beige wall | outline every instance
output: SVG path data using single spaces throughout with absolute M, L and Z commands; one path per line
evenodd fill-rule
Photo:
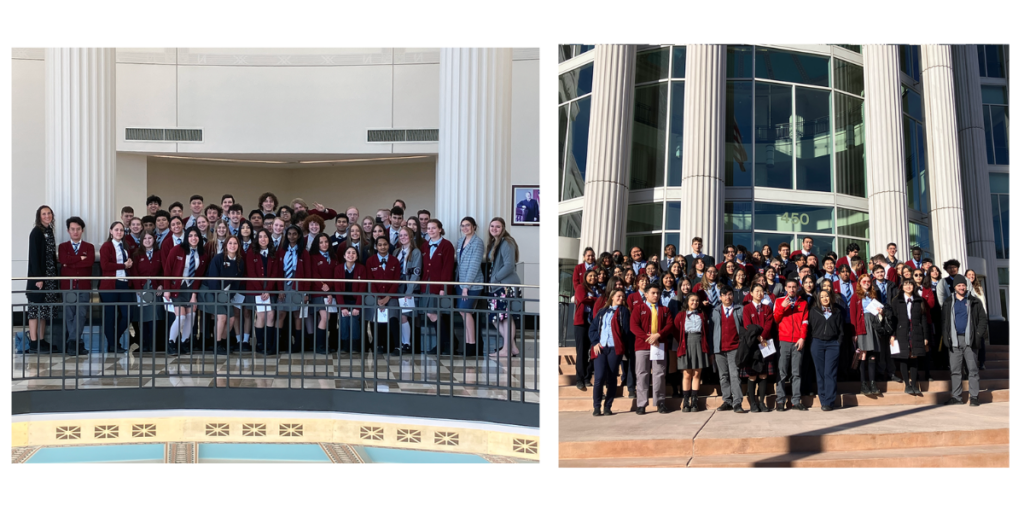
M 308 201 L 318 201 L 331 208 L 342 211 L 352 204 L 360 209 L 360 216 L 373 215 L 377 208 L 390 207 L 396 198 L 402 198 L 413 211 L 425 208 L 433 211 L 435 194 L 435 161 L 431 159 L 415 163 L 386 163 L 367 165 L 352 165 L 306 169 L 251 167 L 173 162 L 158 158 L 150 158 L 147 172 L 146 193 L 160 195 L 165 208 L 175 201 L 183 202 L 186 210 L 189 197 L 196 193 L 203 195 L 207 204 L 214 202 L 219 205 L 222 194 L 230 193 L 244 206 L 246 215 L 254 208 L 259 197 L 264 192 L 273 192 L 283 204 L 298 196 Z M 334 233 L 334 225 L 329 223 L 327 232 Z M 144 196 L 134 203 L 145 201 Z
M 27 241 L 33 224 L 34 212 L 45 200 L 45 154 L 44 91 L 40 86 L 45 67 L 42 60 L 30 60 L 12 59 L 12 97 L 16 99 L 12 104 L 12 183 L 11 222 L 7 223 L 11 238 L 12 277 L 24 277 L 27 273 Z M 12 282 L 12 290 L 24 290 L 24 281 Z M 15 303 L 22 303 L 20 296 L 14 298 Z

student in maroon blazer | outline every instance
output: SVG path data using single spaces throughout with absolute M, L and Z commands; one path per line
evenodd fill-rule
M 650 283 L 645 291 L 645 301 L 635 306 L 630 315 L 630 331 L 635 337 L 637 388 L 637 414 L 644 415 L 650 392 L 650 386 L 647 379 L 649 374 L 652 378 L 655 402 L 658 408 L 658 412 L 663 414 L 668 412 L 665 403 L 665 374 L 667 370 L 667 353 L 675 330 L 668 307 L 659 305 L 661 290 L 660 282 Z M 650 357 L 652 345 L 660 344 L 666 351 L 665 358 L 653 362 Z M 652 333 L 652 320 L 656 314 L 657 333 Z
M 381 343 L 385 337 L 393 348 L 400 348 L 399 336 L 400 330 L 398 300 L 399 283 L 371 283 L 370 292 L 376 301 L 376 308 L 363 310 L 367 320 L 374 322 L 374 347 L 381 347 L 385 353 L 390 347 Z M 389 280 L 398 281 L 401 277 L 401 264 L 396 257 L 389 256 L 390 243 L 386 234 L 377 238 L 374 241 L 377 252 L 366 261 L 367 277 L 372 280 Z M 378 308 L 388 308 L 386 313 L 387 317 L 386 327 L 381 327 L 378 318 Z
M 673 325 L 675 333 L 679 340 L 679 345 L 676 352 L 677 360 L 677 367 L 681 369 L 683 373 L 682 381 L 683 397 L 682 411 L 686 413 L 700 411 L 699 397 L 700 377 L 702 369 L 709 366 L 708 354 L 712 351 L 707 337 L 709 325 L 703 312 L 702 299 L 696 293 L 690 292 L 685 299 L 685 307 L 678 312 L 673 320 Z M 687 321 L 690 317 L 698 320 L 687 330 Z
M 155 235 L 145 231 L 132 257 L 134 263 L 129 273 L 132 277 L 147 277 L 151 279 L 138 279 L 130 281 L 131 287 L 138 293 L 144 290 L 163 290 L 163 265 L 160 252 L 156 245 Z M 141 352 L 154 351 L 154 340 L 156 332 L 156 328 L 153 322 L 158 319 L 161 308 L 160 304 L 141 307 L 139 332 L 142 339 Z M 162 294 L 158 291 L 157 298 Z
M 625 294 L 623 288 L 609 288 L 609 306 L 599 310 L 595 317 L 588 334 L 590 342 L 590 359 L 594 361 L 595 373 L 595 385 L 593 390 L 594 416 L 611 415 L 613 402 L 616 394 L 616 377 L 624 355 L 626 342 L 632 344 L 629 322 L 630 314 L 625 305 Z M 604 401 L 604 409 L 602 414 L 601 407 L 602 397 Z M 609 341 L 614 346 L 608 347 Z
M 82 240 L 85 227 L 84 221 L 79 217 L 72 217 L 65 221 L 70 240 L 58 245 L 58 257 L 61 275 L 67 277 L 87 277 L 92 275 L 92 268 L 95 261 L 95 249 L 93 245 Z M 65 306 L 64 310 L 66 330 L 68 334 L 64 352 L 71 355 L 83 355 L 89 353 L 80 342 L 82 332 L 87 322 L 88 304 L 90 300 L 91 280 L 84 279 L 80 280 L 60 280 L 60 290 L 77 291 L 77 306 Z
M 341 343 L 340 351 L 347 352 L 353 349 L 352 342 L 360 338 L 362 334 L 361 308 L 357 307 L 362 305 L 362 296 L 366 291 L 366 284 L 361 281 L 367 279 L 364 266 L 359 263 L 359 250 L 351 246 L 345 246 L 342 260 L 335 268 L 334 292 L 344 294 L 335 296 L 339 311 L 339 332 Z
M 254 241 L 246 255 L 245 276 L 253 280 L 246 283 L 247 293 L 244 302 L 252 307 L 256 305 L 258 296 L 264 305 L 256 308 L 256 351 L 269 355 L 277 354 L 276 343 L 271 344 L 266 342 L 269 333 L 276 340 L 277 331 L 274 325 L 275 312 L 270 305 L 276 302 L 277 282 L 261 280 L 259 278 L 282 278 L 280 263 L 275 254 L 275 248 L 272 242 L 270 232 L 264 228 L 255 232 Z
M 583 283 L 577 286 L 574 291 L 575 310 L 574 315 L 574 329 L 576 349 L 576 373 L 577 381 L 576 385 L 578 389 L 585 391 L 587 381 L 592 377 L 593 365 L 588 355 L 590 345 L 588 335 L 593 308 L 601 292 L 597 285 L 597 270 L 593 268 L 586 272 Z
M 168 275 L 170 269 L 165 267 L 170 261 L 169 256 L 172 249 L 176 246 L 184 242 L 184 228 L 180 216 L 170 220 L 170 233 L 164 239 L 159 248 L 161 254 L 161 258 L 165 266 L 164 271 Z
M 455 265 L 455 248 L 449 241 L 443 238 L 444 230 L 441 221 L 437 219 L 430 219 L 427 223 L 427 239 L 420 247 L 423 263 L 423 268 L 421 281 L 427 283 L 434 281 L 453 281 Z M 452 338 L 447 314 L 440 314 L 440 323 L 437 313 L 427 312 L 428 323 L 436 323 L 438 327 L 438 341 L 441 351 L 441 355 L 449 355 L 451 348 Z M 424 294 L 450 295 L 452 291 L 451 285 L 433 285 L 425 284 L 423 290 Z M 429 308 L 438 307 L 438 298 L 431 298 L 426 301 L 425 307 Z
M 774 334 L 775 324 L 773 312 L 774 298 L 766 293 L 764 284 L 756 283 L 751 288 L 749 299 L 745 304 L 742 313 L 743 324 L 745 328 L 754 325 L 760 326 L 762 330 L 760 337 L 761 342 L 772 342 L 776 338 Z M 751 364 L 740 369 L 740 378 L 748 377 L 748 396 L 752 401 L 755 395 L 754 388 L 756 383 L 757 407 L 751 402 L 751 412 L 770 412 L 765 403 L 768 386 L 768 377 L 774 375 L 774 361 L 777 355 L 773 355 L 756 362 L 751 359 Z
M 287 278 L 305 279 L 310 277 L 310 255 L 306 250 L 306 241 L 299 227 L 292 225 L 285 230 L 285 240 L 277 249 L 277 257 L 282 270 L 282 277 Z M 277 308 L 280 315 L 277 319 L 277 329 L 283 329 L 290 312 L 292 319 L 292 339 L 290 347 L 292 352 L 299 352 L 303 350 L 304 344 L 302 329 L 303 322 L 299 312 L 304 305 L 292 302 L 294 293 L 308 291 L 310 287 L 308 282 L 300 281 L 277 281 L 278 303 Z M 289 276 L 289 258 L 293 258 L 294 268 Z M 302 302 L 308 302 L 309 296 L 304 296 Z
M 135 296 L 129 290 L 130 286 L 126 278 L 133 263 L 130 256 L 123 242 L 124 226 L 120 221 L 115 221 L 111 226 L 109 239 L 101 246 L 100 255 L 100 264 L 103 276 L 123 278 L 102 280 L 99 285 L 101 302 L 108 303 L 129 303 L 135 301 Z M 126 350 L 118 344 L 121 336 L 127 329 L 129 315 L 128 304 L 104 306 L 104 315 L 103 319 L 104 331 L 107 342 L 107 353 L 122 353 Z
M 626 305 L 630 311 L 638 304 L 642 303 L 644 300 L 644 291 L 649 283 L 649 279 L 646 274 L 642 274 L 636 278 L 636 291 L 628 295 L 626 299 Z
M 588 247 L 584 249 L 583 258 L 583 262 L 575 266 L 572 277 L 572 285 L 574 289 L 582 283 L 586 272 L 591 269 L 596 267 L 596 261 L 594 249 Z
M 132 217 L 126 224 L 128 231 L 124 237 L 124 241 L 127 247 L 131 248 L 130 253 L 134 253 L 135 249 L 141 244 L 141 236 L 144 231 L 143 227 L 142 218 L 138 217 Z
M 184 237 L 185 241 L 171 250 L 164 264 L 165 272 L 164 297 L 174 303 L 176 317 L 170 329 L 167 352 L 169 355 L 190 353 L 190 340 L 200 285 L 200 281 L 186 278 L 189 267 L 194 265 L 193 277 L 205 276 L 208 262 L 203 245 L 203 239 L 199 226 L 192 226 L 185 231 Z M 182 341 L 179 345 L 176 341 L 180 332 Z
M 313 239 L 313 246 L 310 269 L 311 277 L 323 280 L 311 283 L 310 291 L 315 293 L 312 297 L 312 302 L 318 305 L 325 305 L 317 308 L 318 322 L 315 333 L 315 354 L 328 354 L 327 334 L 330 312 L 327 305 L 334 304 L 334 296 L 325 294 L 333 289 L 333 283 L 328 282 L 334 278 L 336 268 L 338 264 L 330 236 L 325 233 L 320 233 Z

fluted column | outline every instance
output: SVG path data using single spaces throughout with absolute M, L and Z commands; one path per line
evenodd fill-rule
M 717 258 L 722 254 L 724 242 L 724 188 L 725 88 L 726 45 L 687 45 L 683 136 L 682 147 L 681 216 L 680 222 L 681 234 L 680 244 L 686 247 L 693 236 L 703 237 L 705 252 Z
M 598 45 L 595 50 L 591 115 L 588 138 L 587 174 L 585 183 L 580 245 L 580 258 L 585 247 L 591 247 L 598 253 L 620 249 L 627 253 L 629 248 L 623 247 L 627 206 L 627 186 L 632 138 L 636 47 L 632 45 Z
M 951 51 L 950 45 L 921 45 L 924 114 L 926 125 L 927 161 L 929 167 L 930 209 L 935 260 L 940 265 L 951 258 L 961 262 L 960 273 L 967 269 L 967 259 L 963 203 L 961 191 L 961 177 Z
M 907 209 L 908 205 L 904 155 L 903 124 L 898 47 L 894 45 L 866 45 L 862 47 L 864 53 L 866 153 L 870 240 L 874 253 L 880 253 L 891 242 L 896 244 L 904 259 L 909 259 L 909 226 Z
M 968 256 L 983 259 L 986 265 L 986 290 L 989 318 L 1003 320 L 1003 315 L 998 297 L 999 289 L 994 241 L 994 231 L 991 213 L 991 195 L 988 174 L 977 49 L 976 45 L 957 45 L 952 47 L 953 76 L 955 81 L 956 119 L 958 128 L 960 165 L 966 239 L 966 249 Z
M 70 216 L 81 216 L 87 225 L 85 239 L 98 247 L 107 237 L 109 223 L 118 218 L 114 197 L 116 173 L 115 118 L 115 50 L 111 48 L 53 48 L 45 51 L 45 199 L 55 214 L 55 233 L 58 240 L 67 238 L 64 227 L 65 221 Z
M 445 48 L 441 50 L 440 67 L 439 155 L 437 168 L 435 217 L 442 221 L 449 239 L 457 241 L 460 236 L 459 223 L 464 216 L 473 216 L 478 224 L 478 235 L 484 238 L 488 224 L 493 217 L 500 216 L 511 225 L 511 122 L 512 50 L 488 48 Z

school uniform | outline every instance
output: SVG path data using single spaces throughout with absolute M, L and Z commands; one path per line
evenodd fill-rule
M 836 399 L 836 384 L 838 373 L 838 363 L 840 352 L 840 345 L 844 336 L 845 320 L 839 308 L 833 307 L 823 309 L 815 307 L 810 309 L 808 316 L 808 329 L 811 341 L 810 349 L 811 355 L 814 360 L 814 368 L 821 407 L 833 407 Z
M 709 268 L 714 265 L 714 260 L 711 256 L 701 253 L 692 253 L 684 256 L 684 260 L 686 264 L 686 273 L 689 273 L 694 270 L 695 261 L 699 260 L 703 260 L 705 264 L 705 268 Z
M 103 276 L 122 278 L 115 280 L 102 280 L 99 285 L 101 302 L 108 303 L 129 303 L 135 301 L 135 296 L 129 290 L 128 273 L 125 263 L 130 257 L 123 243 L 111 240 L 106 242 L 101 246 L 100 255 L 100 264 Z M 107 352 L 123 352 L 128 347 L 115 346 L 128 327 L 129 309 L 127 304 L 104 306 L 103 326 L 107 344 Z
M 339 246 L 344 247 L 347 240 L 347 233 L 341 232 L 337 232 L 330 236 L 331 245 L 336 249 L 336 253 L 340 253 L 343 254 L 343 251 L 338 251 Z
M 777 378 L 776 395 L 777 404 L 776 410 L 783 411 L 787 397 L 784 385 L 785 380 L 791 380 L 792 400 L 793 406 L 797 408 L 800 403 L 801 378 L 800 371 L 803 355 L 802 350 L 797 349 L 796 342 L 801 339 L 806 341 L 807 337 L 808 316 L 807 303 L 798 297 L 792 300 L 788 308 L 782 306 L 787 297 L 778 298 L 773 306 L 773 314 L 779 338 L 779 370 Z
M 316 215 L 321 217 L 325 221 L 331 220 L 336 218 L 337 214 L 335 210 L 328 208 L 323 209 L 325 210 L 311 209 L 307 209 L 308 216 Z
M 572 285 L 573 289 L 584 282 L 585 275 L 588 270 L 592 269 L 597 267 L 597 263 L 587 265 L 584 261 L 574 267 L 572 278 Z
M 155 293 L 154 302 L 149 304 L 143 303 L 141 295 L 144 290 L 154 290 L 159 287 L 163 286 L 163 264 L 160 253 L 157 249 L 139 254 L 133 261 L 133 265 L 129 273 L 132 277 L 147 277 L 151 279 L 139 279 L 130 281 L 131 288 L 135 290 L 140 304 L 140 312 L 139 319 L 142 323 L 139 330 L 142 338 L 141 348 L 143 352 L 153 350 L 156 329 L 153 325 L 146 326 L 147 323 L 155 321 L 162 317 L 162 301 L 159 293 Z
M 593 367 L 587 352 L 589 345 L 589 339 L 588 335 L 593 308 L 601 293 L 595 288 L 590 288 L 584 283 L 575 288 L 575 304 L 574 321 L 576 352 L 576 365 L 577 387 L 586 382 L 592 375 Z
M 457 281 L 462 282 L 480 283 L 484 281 L 481 266 L 485 251 L 484 245 L 481 239 L 473 234 L 467 242 L 465 237 L 458 243 L 457 258 L 457 266 L 458 276 Z M 478 285 L 472 286 L 457 286 L 456 293 L 461 297 L 464 291 L 469 294 L 464 298 L 459 298 L 456 302 L 456 307 L 460 309 L 473 309 L 476 302 L 475 297 L 482 294 L 483 287 Z
M 773 310 L 775 298 L 766 294 L 767 304 L 763 302 L 755 304 L 751 301 L 744 304 L 742 314 L 744 328 L 756 325 L 761 328 L 761 336 L 766 340 L 772 340 L 778 351 L 778 345 L 775 341 L 775 324 Z M 739 368 L 739 377 L 744 378 L 754 375 L 766 374 L 770 376 L 775 375 L 775 362 L 778 354 L 774 354 L 768 358 L 753 362 L 750 366 Z
M 198 294 L 200 289 L 200 282 L 189 277 L 204 276 L 209 262 L 206 253 L 189 247 L 185 243 L 172 248 L 168 257 L 169 261 L 164 262 L 165 270 L 165 291 L 170 293 L 172 301 L 178 306 L 186 306 L 190 304 L 192 294 Z
M 134 254 L 137 247 L 141 245 L 141 237 L 138 238 L 134 235 L 130 233 L 125 233 L 122 240 L 127 250 L 129 255 Z M 159 244 L 156 244 L 156 247 L 159 247 Z
M 922 260 L 915 260 L 911 259 L 906 261 L 905 265 L 910 267 L 913 271 L 914 270 L 922 268 L 923 262 L 923 257 Z
M 743 331 L 742 322 L 742 305 L 735 303 L 729 306 L 721 305 L 713 310 L 710 329 L 713 333 L 713 346 L 722 395 L 723 410 L 730 408 L 739 412 L 743 411 L 742 402 L 743 395 L 738 374 L 737 356 L 740 340 L 740 336 Z
M 370 288 L 370 293 L 374 299 L 373 308 L 365 308 L 363 314 L 368 315 L 366 320 L 374 322 L 375 336 L 374 334 L 375 345 L 387 351 L 389 346 L 383 343 L 385 336 L 390 343 L 391 347 L 398 348 L 400 331 L 399 320 L 400 313 L 397 297 L 400 285 L 396 283 L 371 283 Z M 368 279 L 375 280 L 401 280 L 401 266 L 396 258 L 385 255 L 376 254 L 367 261 L 366 266 Z M 389 301 L 385 304 L 387 319 L 386 325 L 382 326 L 378 316 L 379 312 L 379 307 L 375 301 L 382 297 L 387 297 Z
M 157 245 L 161 245 L 164 239 L 171 234 L 171 230 L 169 228 L 162 231 L 158 230 L 154 230 L 154 234 L 156 241 Z
M 170 274 L 170 269 L 169 267 L 171 250 L 175 247 L 186 241 L 183 233 L 177 237 L 172 234 L 164 238 L 163 244 L 159 244 L 161 256 L 161 259 L 164 265 L 164 274 L 166 275 Z
M 396 248 L 392 255 L 397 259 L 400 266 L 400 279 L 409 283 L 401 285 L 399 291 L 404 296 L 412 296 L 419 292 L 419 282 L 422 274 L 423 262 L 421 251 L 417 248 L 413 247 L 407 248 Z M 415 297 L 413 300 L 415 305 L 416 300 Z M 414 312 L 408 312 L 409 316 Z
M 434 281 L 453 281 L 455 276 L 455 248 L 448 240 L 441 238 L 436 241 L 425 240 L 420 247 L 423 263 L 422 280 L 425 284 Z M 449 314 L 438 311 L 437 334 L 437 342 L 440 346 L 442 355 L 446 353 L 451 349 L 452 340 L 448 318 Z M 437 295 L 443 290 L 446 295 L 451 295 L 454 289 L 449 285 L 439 285 L 423 284 L 423 294 Z M 435 308 L 439 306 L 438 297 L 430 297 L 425 301 L 424 308 Z M 424 348 L 425 353 L 433 349 L 433 344 L 428 341 L 429 348 Z
M 675 316 L 673 321 L 676 334 L 679 339 L 679 345 L 676 353 L 678 368 L 682 370 L 700 370 L 710 366 L 708 355 L 710 348 L 707 333 L 707 325 L 706 318 L 699 308 L 697 311 L 682 310 Z M 696 389 L 693 396 L 696 400 Z
M 287 244 L 284 234 L 282 234 L 280 238 L 275 238 L 271 234 L 271 242 L 274 246 L 275 250 L 280 250 L 282 243 Z
M 238 253 L 234 259 L 229 258 L 225 252 L 213 256 L 208 265 L 207 277 L 245 277 L 245 253 Z M 235 295 L 245 291 L 245 281 L 212 280 L 207 282 L 207 286 L 212 292 L 216 304 L 215 315 L 230 315 L 230 306 L 225 306 L 220 303 L 226 298 L 229 304 Z M 223 290 L 227 294 L 221 294 Z
M 342 343 L 341 350 L 350 351 L 352 342 L 361 339 L 362 327 L 362 314 L 346 316 L 341 314 L 342 309 L 352 312 L 359 312 L 361 308 L 363 295 L 366 291 L 366 284 L 362 281 L 367 279 L 365 267 L 356 261 L 350 269 L 347 262 L 342 261 L 335 268 L 334 278 L 336 279 L 334 291 L 343 295 L 336 295 L 339 309 L 339 333 Z
M 290 246 L 286 243 L 275 253 L 281 268 L 281 278 L 290 278 L 303 279 L 310 277 L 310 254 L 306 251 L 300 251 L 299 245 Z M 303 281 L 279 281 L 275 283 L 277 292 L 285 294 L 285 302 L 278 302 L 278 310 L 282 312 L 295 312 L 301 309 L 300 301 L 294 303 L 296 295 L 308 290 L 310 283 Z
M 612 306 L 600 309 L 588 332 L 590 347 L 589 355 L 594 367 L 594 375 L 593 400 L 595 413 L 601 408 L 602 395 L 604 399 L 604 414 L 610 414 L 616 393 L 616 376 L 624 354 L 625 344 L 634 342 L 632 333 L 630 329 L 630 311 L 624 306 Z M 593 351 L 596 346 L 601 346 L 601 352 L 595 356 Z
M 59 289 L 75 293 L 76 303 L 72 305 L 65 305 L 64 309 L 65 325 L 67 332 L 66 352 L 75 355 L 89 353 L 78 344 L 82 339 L 81 335 L 88 320 L 92 283 L 88 278 L 79 280 L 61 280 Z M 76 244 L 69 240 L 58 246 L 58 259 L 60 263 L 61 276 L 68 277 L 88 277 L 92 275 L 92 268 L 95 261 L 95 249 L 93 245 L 83 240 Z
M 633 309 L 630 314 L 630 329 L 635 338 L 637 385 L 637 400 L 636 405 L 638 412 L 646 407 L 650 393 L 650 386 L 647 381 L 649 374 L 652 378 L 655 404 L 660 408 L 664 407 L 665 391 L 665 376 L 667 369 L 668 347 L 671 341 L 674 328 L 668 308 L 644 301 Z M 654 332 L 660 335 L 659 342 L 666 353 L 664 359 L 652 361 L 650 357 L 652 347 L 647 341 Z

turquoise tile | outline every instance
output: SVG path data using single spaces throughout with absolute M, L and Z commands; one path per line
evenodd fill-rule
M 477 455 L 427 451 L 395 449 L 372 447 L 354 447 L 360 454 L 365 462 L 372 463 L 488 463 L 487 460 Z
M 143 462 L 162 463 L 164 459 L 164 444 L 134 444 L 130 445 L 77 446 L 40 448 L 26 463 L 87 463 L 110 462 Z
M 248 443 L 201 443 L 198 447 L 198 459 L 200 463 L 221 462 L 331 462 L 329 457 L 318 444 L 270 444 Z

